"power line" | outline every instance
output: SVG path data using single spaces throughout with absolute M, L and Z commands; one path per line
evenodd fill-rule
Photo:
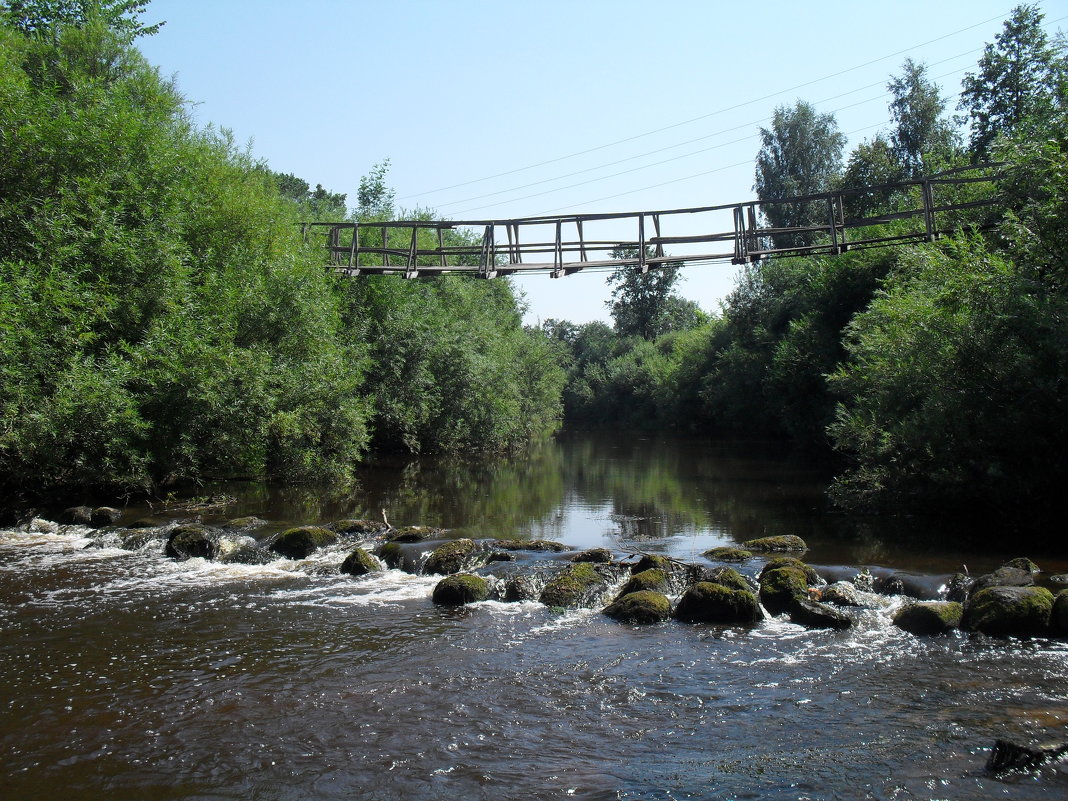
M 398 199 L 404 200 L 438 193 L 533 169 L 612 147 L 696 122 L 714 116 L 732 111 L 819 83 L 880 62 L 952 37 L 1004 18 L 1005 14 L 996 16 L 955 31 L 849 68 L 798 84 L 792 87 L 725 108 L 655 129 L 555 158 L 448 186 L 404 196 Z

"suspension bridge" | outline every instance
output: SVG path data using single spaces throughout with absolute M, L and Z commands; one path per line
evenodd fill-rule
M 326 248 L 328 265 L 350 276 L 394 274 L 414 278 L 469 272 L 483 278 L 538 272 L 557 278 L 590 269 L 638 265 L 643 272 L 670 264 L 752 263 L 771 256 L 838 254 L 861 248 L 890 246 L 934 240 L 963 226 L 989 226 L 996 216 L 998 163 L 956 169 L 916 180 L 788 198 L 672 210 L 578 214 L 482 220 L 405 220 L 358 222 L 304 222 L 304 239 Z M 885 207 L 892 196 L 894 211 L 866 211 Z M 990 216 L 975 213 L 986 206 L 992 210 Z

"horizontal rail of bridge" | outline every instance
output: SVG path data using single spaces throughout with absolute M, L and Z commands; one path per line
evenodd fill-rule
M 994 191 L 982 191 L 977 199 L 961 199 L 959 187 L 976 184 L 993 186 L 999 176 L 997 163 L 956 169 L 918 180 L 766 201 L 753 200 L 734 204 L 643 212 L 597 213 L 480 220 L 412 220 L 303 223 L 305 239 L 324 238 L 329 265 L 348 275 L 398 274 L 410 279 L 465 271 L 486 278 L 529 272 L 544 272 L 556 278 L 593 268 L 616 268 L 628 264 L 640 266 L 643 272 L 668 264 L 724 263 L 745 264 L 776 255 L 840 254 L 853 249 L 930 241 L 957 229 L 961 223 L 960 212 L 999 205 Z M 892 196 L 908 204 L 892 212 L 877 214 L 849 213 L 866 199 Z M 776 218 L 773 207 L 804 211 L 805 219 L 818 218 L 821 222 L 791 227 L 770 227 L 762 221 Z M 911 220 L 915 225 L 890 232 L 881 226 L 900 220 Z M 668 248 L 687 247 L 691 252 L 668 254 Z M 622 237 L 614 235 L 625 225 L 631 234 Z

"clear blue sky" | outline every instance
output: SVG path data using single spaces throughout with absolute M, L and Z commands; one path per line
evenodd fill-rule
M 804 99 L 823 112 L 834 112 L 850 147 L 889 125 L 886 84 L 907 57 L 926 63 L 955 108 L 960 83 L 1016 4 L 1005 0 L 763 2 L 584 0 L 394 0 L 373 2 L 334 0 L 151 0 L 144 22 L 167 21 L 157 36 L 138 41 L 143 53 L 166 75 L 173 75 L 201 121 L 228 129 L 271 167 L 355 198 L 360 178 L 382 159 L 391 161 L 389 178 L 402 208 L 428 207 L 451 219 L 528 216 L 541 213 L 652 210 L 711 205 L 751 199 L 759 126 L 766 126 L 775 107 Z M 527 319 L 607 320 L 605 275 L 581 273 L 556 281 L 540 274 L 517 280 L 530 306 Z M 688 266 L 679 291 L 712 311 L 733 285 L 735 267 Z M 1068 1 L 1046 0 L 1040 3 L 1050 35 L 1067 24 Z

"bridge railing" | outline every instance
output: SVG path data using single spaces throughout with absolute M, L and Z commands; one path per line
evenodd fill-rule
M 839 254 L 848 250 L 936 239 L 964 224 L 985 226 L 995 217 L 976 210 L 996 211 L 997 164 L 955 170 L 917 180 L 782 199 L 656 211 L 582 214 L 482 220 L 407 220 L 304 223 L 305 238 L 322 240 L 329 265 L 348 274 L 398 274 L 411 278 L 467 271 L 485 278 L 539 270 L 556 278 L 590 268 L 616 268 L 623 264 L 636 264 L 644 271 L 670 263 L 746 263 L 777 255 Z

